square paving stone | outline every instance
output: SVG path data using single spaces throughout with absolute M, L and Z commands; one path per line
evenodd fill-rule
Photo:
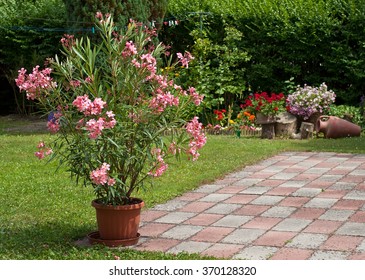
M 258 205 L 274 205 L 276 204 L 285 198 L 284 196 L 275 196 L 267 195 L 263 195 L 259 197 L 252 201 L 251 200 L 251 204 Z
M 178 209 L 179 209 L 184 206 L 189 202 L 177 199 L 173 199 L 175 200 L 168 201 L 168 202 L 163 204 L 157 205 L 153 208 L 154 210 L 165 211 L 175 211 Z
M 280 185 L 280 187 L 298 188 L 300 188 L 309 183 L 309 181 L 297 180 L 298 181 L 292 180 L 290 181 L 288 181 Z
M 294 248 L 290 248 L 284 247 L 277 251 L 270 259 L 273 260 L 306 260 L 313 254 L 313 250 L 307 249 Z
M 338 251 L 317 251 L 308 259 L 313 260 L 346 260 L 350 253 L 346 252 Z
M 213 226 L 203 229 L 191 238 L 192 241 L 205 242 L 209 242 L 214 243 L 218 242 L 234 230 L 233 228 L 223 227 L 211 227 Z
M 195 213 L 183 212 L 172 212 L 156 220 L 155 221 L 155 222 L 160 223 L 164 223 L 179 224 L 196 215 Z
M 365 200 L 365 191 L 354 190 L 348 193 L 348 194 L 344 196 L 344 199 L 361 200 Z
M 337 235 L 333 235 L 328 238 L 328 239 L 321 247 L 322 250 L 331 250 L 348 251 L 352 251 L 361 243 L 363 239 L 362 237 L 352 236 Z
M 180 240 L 184 240 L 189 238 L 197 233 L 203 229 L 205 227 L 200 226 L 188 225 L 178 225 L 165 232 L 161 235 L 161 237 L 166 238 L 176 239 Z
M 221 214 L 212 214 L 202 213 L 185 221 L 184 224 L 196 225 L 201 226 L 207 226 L 212 224 L 225 216 Z
M 289 242 L 286 245 L 286 247 L 292 247 L 306 249 L 315 249 L 319 247 L 321 245 L 328 239 L 328 235 L 322 234 L 302 233 L 301 233 L 296 236 Z
M 285 219 L 274 227 L 273 230 L 280 231 L 299 232 L 312 222 L 312 220 L 297 219 L 289 218 L 287 219 Z
M 293 207 L 275 206 L 271 208 L 270 208 L 261 215 L 261 216 L 266 217 L 270 217 L 285 218 L 291 215 L 297 208 Z
M 349 217 L 355 213 L 355 211 L 349 210 L 343 210 L 329 209 L 331 210 L 327 210 L 324 214 L 319 217 L 319 219 L 325 220 L 338 221 L 346 221 Z
M 220 202 L 225 200 L 233 196 L 233 194 L 224 194 L 216 193 L 218 194 L 213 193 L 215 194 L 210 194 L 206 196 L 199 199 L 199 201 L 210 202 Z
M 322 190 L 318 188 L 300 188 L 292 194 L 292 196 L 309 197 L 314 197 L 322 192 Z
M 222 204 L 218 204 L 206 210 L 205 213 L 216 214 L 229 214 L 241 207 L 243 206 L 239 204 L 232 204 L 220 203 Z
M 200 253 L 204 251 L 213 245 L 212 243 L 202 242 L 189 241 L 185 241 L 172 248 L 167 251 L 169 253 L 179 253 L 183 252 L 190 253 Z
M 265 230 L 257 229 L 236 229 L 236 230 L 224 238 L 221 242 L 225 243 L 242 244 L 248 244 L 255 240 L 264 233 L 265 233 Z
M 298 175 L 298 173 L 290 173 L 282 172 L 277 174 L 276 174 L 270 177 L 270 179 L 283 180 L 289 180 Z
M 304 207 L 321 208 L 328 209 L 332 207 L 338 200 L 337 199 L 329 198 L 314 198 L 312 199 L 304 205 Z
M 240 186 L 244 186 L 249 187 L 253 186 L 262 181 L 263 181 L 263 179 L 257 178 L 246 178 L 241 180 L 240 180 L 236 182 L 235 181 L 235 185 Z
M 351 190 L 355 188 L 357 184 L 356 183 L 344 182 L 337 182 L 335 183 L 327 189 L 334 190 L 342 190 L 346 191 Z
M 336 232 L 338 234 L 344 235 L 361 236 L 365 236 L 365 224 L 363 223 L 346 222 L 344 225 L 339 228 Z
M 329 171 L 331 169 L 329 168 L 311 168 L 302 173 L 315 174 L 323 174 Z
M 357 246 L 356 251 L 364 253 L 365 251 L 365 239 Z
M 277 224 L 282 221 L 282 218 L 263 217 L 256 217 L 251 220 L 243 225 L 242 228 L 249 228 L 266 229 L 266 230 L 270 229 Z
M 253 187 L 248 187 L 248 188 L 241 192 L 239 193 L 244 194 L 255 194 L 260 195 L 265 193 L 271 189 L 273 187 L 257 186 L 251 186 Z
M 214 244 L 206 250 L 201 253 L 202 255 L 211 256 L 221 259 L 227 259 L 231 258 L 241 250 L 244 246 L 245 245 L 229 244 L 215 243 L 217 244 Z
M 365 170 L 361 169 L 357 169 L 355 170 L 350 173 L 349 174 L 349 175 L 360 176 L 365 176 Z
M 304 232 L 317 233 L 330 234 L 334 232 L 339 229 L 343 222 L 336 221 L 320 220 L 315 220 L 302 231 Z
M 218 221 L 213 224 L 213 226 L 222 227 L 232 227 L 237 228 L 244 224 L 253 218 L 251 217 L 253 216 L 249 216 L 231 215 L 227 215 Z
M 274 246 L 279 247 L 283 246 L 291 240 L 297 233 L 293 232 L 289 232 L 283 231 L 284 232 L 278 231 L 268 231 L 257 239 L 254 243 L 254 245 L 265 246 Z
M 270 258 L 278 249 L 279 248 L 274 247 L 264 246 L 251 246 L 244 249 L 237 254 L 233 256 L 233 259 L 257 260 L 266 260 Z
M 214 184 L 210 185 L 204 185 L 195 190 L 194 192 L 211 193 L 213 193 L 219 190 L 225 186 L 223 185 L 219 185 Z

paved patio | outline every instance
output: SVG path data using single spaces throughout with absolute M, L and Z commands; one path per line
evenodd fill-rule
M 365 154 L 286 152 L 245 168 L 211 184 L 204 185 L 173 200 L 143 212 L 140 232 L 141 236 L 139 244 L 134 247 L 139 250 L 160 251 L 172 253 L 186 252 L 231 259 L 250 259 L 254 260 L 269 259 L 290 260 L 321 259 L 330 260 L 365 259 Z

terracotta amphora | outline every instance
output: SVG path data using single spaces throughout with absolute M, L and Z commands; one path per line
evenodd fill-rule
M 327 138 L 333 138 L 352 137 L 356 137 L 360 136 L 361 131 L 361 127 L 353 123 L 335 116 L 323 116 L 323 115 L 318 118 L 317 123 L 316 129 L 317 133 L 322 132 L 324 133 L 324 137 Z

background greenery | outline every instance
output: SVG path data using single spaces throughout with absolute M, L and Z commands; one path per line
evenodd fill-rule
M 365 12 L 365 1 L 361 0 L 238 0 L 203 0 L 199 1 L 183 0 L 169 0 L 169 13 L 182 19 L 182 24 L 174 28 L 170 35 L 173 45 L 193 47 L 201 42 L 196 37 L 194 31 L 198 30 L 202 40 L 207 38 L 215 45 L 229 46 L 225 41 L 227 34 L 227 26 L 234 28 L 242 34 L 236 44 L 238 52 L 246 53 L 250 59 L 243 64 L 230 66 L 232 71 L 237 68 L 244 71 L 241 92 L 246 94 L 253 91 L 269 91 L 278 92 L 286 90 L 286 81 L 293 77 L 294 83 L 302 86 L 306 83 L 317 87 L 321 82 L 326 82 L 330 88 L 336 92 L 338 104 L 358 105 L 360 98 L 364 93 L 364 64 L 365 30 L 364 26 Z M 219 98 L 219 84 L 215 84 L 215 89 L 210 90 L 210 95 Z M 211 85 L 205 82 L 201 87 Z M 229 105 L 223 102 L 224 108 Z M 221 52 L 216 51 L 216 57 Z M 204 59 L 202 64 L 206 66 Z M 213 69 L 213 63 L 209 65 Z M 230 93 L 236 94 L 235 90 Z

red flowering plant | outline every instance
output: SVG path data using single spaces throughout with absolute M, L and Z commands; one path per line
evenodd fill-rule
M 286 111 L 286 99 L 283 93 L 276 94 L 274 93 L 268 94 L 266 91 L 261 93 L 254 93 L 253 95 L 249 95 L 245 102 L 241 106 L 241 108 L 255 115 L 259 112 L 264 115 L 273 117 L 277 115 L 282 112 Z
M 126 29 L 121 27 L 121 33 L 117 33 L 111 16 L 97 13 L 96 24 L 100 38 L 93 43 L 88 38 L 76 39 L 71 36 L 65 36 L 61 41 L 63 45 L 63 60 L 57 56 L 49 61 L 48 67 L 42 70 L 37 65 L 29 75 L 25 69 L 20 70 L 16 83 L 22 91 L 26 92 L 28 99 L 35 100 L 43 107 L 46 113 L 50 114 L 48 125 L 49 130 L 57 135 L 51 143 L 40 142 L 36 155 L 39 159 L 49 156 L 53 159 L 59 159 L 60 164 L 66 164 L 74 179 L 92 187 L 100 204 L 127 205 L 133 203 L 132 193 L 144 186 L 146 181 L 163 174 L 169 168 L 165 158 L 172 156 L 178 157 L 185 152 L 191 160 L 196 160 L 199 156 L 198 150 L 206 144 L 206 138 L 202 131 L 202 125 L 197 118 L 190 115 L 192 107 L 199 106 L 203 98 L 191 87 L 185 90 L 161 71 L 162 67 L 159 63 L 161 57 L 166 51 L 165 46 L 155 43 L 155 32 L 138 23 L 131 21 Z M 186 68 L 192 56 L 187 53 L 178 55 L 175 64 L 183 64 Z

